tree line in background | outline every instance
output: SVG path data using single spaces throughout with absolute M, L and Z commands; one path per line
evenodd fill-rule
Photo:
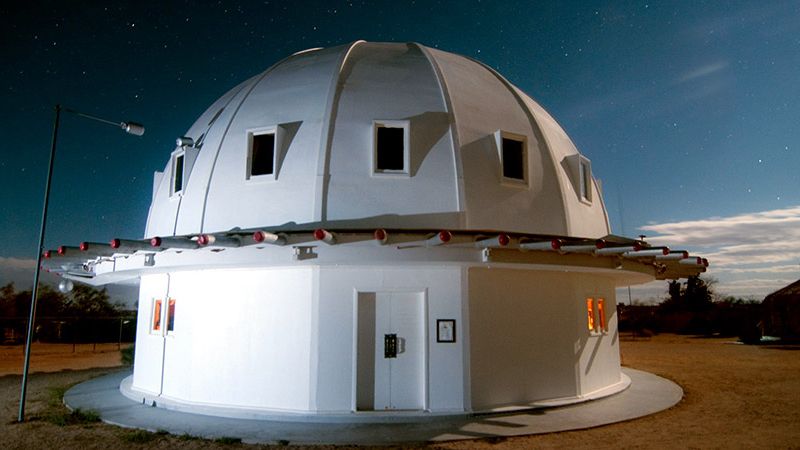
M 627 331 L 646 336 L 663 332 L 689 334 L 716 335 L 740 338 L 744 343 L 758 342 L 762 336 L 761 323 L 763 314 L 761 301 L 729 297 L 719 297 L 713 293 L 714 279 L 704 279 L 700 277 L 691 277 L 684 282 L 670 281 L 668 287 L 668 295 L 659 305 L 646 305 L 638 304 L 628 305 L 618 303 L 619 329 L 623 332 Z
M 62 293 L 47 285 L 39 285 L 33 340 L 43 342 L 81 343 L 122 342 L 131 342 L 135 339 L 136 312 L 127 310 L 120 305 L 112 303 L 105 289 L 100 290 L 81 284 L 76 284 L 71 292 Z M 31 290 L 17 291 L 11 282 L 0 289 L 0 328 L 3 332 L 2 344 L 17 344 L 24 341 L 30 309 Z

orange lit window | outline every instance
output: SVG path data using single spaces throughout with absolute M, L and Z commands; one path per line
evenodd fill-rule
M 596 331 L 608 332 L 604 307 L 604 299 L 597 299 L 597 308 L 599 320 L 599 329 Z
M 588 330 L 593 331 L 595 330 L 595 317 L 593 303 L 593 298 L 586 298 L 587 316 L 587 320 Z
M 167 332 L 171 332 L 174 331 L 175 306 L 175 299 L 169 299 L 168 302 L 167 317 L 166 322 L 167 320 Z
M 153 311 L 152 330 L 157 331 L 161 330 L 162 301 L 159 299 L 155 299 L 153 306 Z

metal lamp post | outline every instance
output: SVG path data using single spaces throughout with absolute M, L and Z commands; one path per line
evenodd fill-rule
M 26 397 L 27 383 L 30 359 L 30 353 L 37 301 L 38 287 L 43 250 L 50 189 L 57 142 L 57 137 L 61 111 L 69 112 L 78 116 L 103 123 L 118 126 L 127 133 L 139 136 L 144 134 L 145 129 L 142 124 L 134 122 L 115 122 L 80 112 L 57 104 L 55 110 L 51 147 L 42 213 L 39 243 L 37 249 L 37 262 L 34 275 L 30 311 L 27 327 L 27 332 L 24 362 L 18 418 L 18 422 L 23 422 Z

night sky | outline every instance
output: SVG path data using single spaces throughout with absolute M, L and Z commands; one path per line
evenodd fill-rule
M 298 50 L 344 44 L 355 40 L 415 42 L 479 59 L 493 67 L 544 106 L 561 123 L 601 179 L 613 232 L 630 236 L 643 234 L 708 255 L 721 293 L 761 296 L 800 277 L 800 2 L 543 2 L 456 1 L 452 2 L 133 2 L 84 3 L 80 2 L 4 2 L 0 8 L 0 136 L 2 140 L 0 164 L 0 275 L 33 269 L 53 120 L 53 105 L 58 103 L 115 121 L 132 120 L 144 123 L 148 130 L 142 138 L 127 135 L 114 128 L 66 114 L 62 117 L 53 183 L 46 247 L 90 241 L 106 242 L 115 237 L 141 238 L 152 193 L 153 172 L 163 169 L 176 140 L 213 101 L 235 85 Z

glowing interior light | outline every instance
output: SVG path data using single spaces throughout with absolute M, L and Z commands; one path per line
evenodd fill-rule
M 604 299 L 601 298 L 597 300 L 597 309 L 599 321 L 599 330 L 606 332 L 608 331 L 605 314 L 604 307 Z
M 593 305 L 593 298 L 586 298 L 587 316 L 587 322 L 588 330 L 593 331 L 595 328 L 595 317 Z
M 155 299 L 153 307 L 153 314 L 152 331 L 158 331 L 161 329 L 162 303 L 162 299 Z

